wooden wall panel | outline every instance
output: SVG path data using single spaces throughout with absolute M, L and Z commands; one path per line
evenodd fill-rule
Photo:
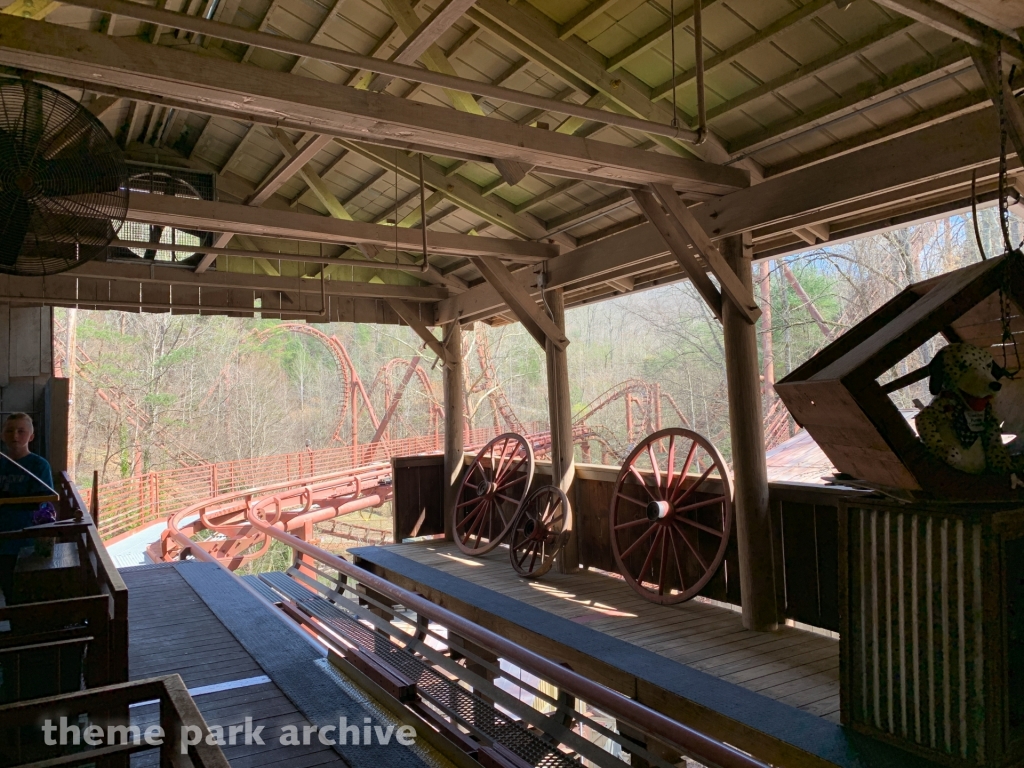
M 392 462 L 393 504 L 393 539 L 397 544 L 408 538 L 444 534 L 443 492 L 444 484 L 444 457 L 440 455 L 427 456 L 393 457 Z
M 9 356 L 10 361 L 9 374 L 11 378 L 37 376 L 41 371 L 40 350 L 41 326 L 40 309 L 33 307 L 11 307 L 10 314 Z

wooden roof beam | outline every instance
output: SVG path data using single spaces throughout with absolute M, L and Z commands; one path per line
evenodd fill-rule
M 721 293 L 709 277 L 703 265 L 698 262 L 693 240 L 681 225 L 680 221 L 667 212 L 656 195 L 646 190 L 634 190 L 632 194 L 637 204 L 660 235 L 671 253 L 676 259 L 716 318 L 721 322 L 723 315 L 722 305 L 723 301 Z
M 689 211 L 712 240 L 748 231 L 788 232 L 829 221 L 832 215 L 850 216 L 859 211 L 884 210 L 946 187 L 970 182 L 970 169 L 994 163 L 999 155 L 998 121 L 993 108 L 987 108 L 877 145 L 873 145 L 764 182 L 718 200 L 692 207 Z M 547 262 L 548 287 L 565 287 L 612 273 L 635 274 L 673 260 L 659 231 L 649 223 L 589 243 Z M 438 303 L 438 322 L 448 322 L 457 317 L 473 320 L 491 315 L 503 302 L 487 285 L 478 285 L 461 295 Z M 879 223 L 857 230 L 858 236 L 887 225 L 883 214 L 871 219 Z M 845 235 L 832 228 L 828 231 L 831 239 Z M 932 205 L 922 196 L 922 209 Z
M 766 129 L 742 136 L 729 143 L 729 151 L 734 156 L 750 154 L 801 133 L 818 128 L 820 124 L 842 119 L 889 97 L 894 98 L 908 97 L 916 90 L 930 86 L 941 79 L 964 73 L 970 69 L 970 55 L 966 46 L 957 44 L 925 62 L 916 62 L 902 66 L 881 78 L 864 83 L 838 98 L 823 103 L 808 111 L 771 125 Z
M 421 247 L 420 233 L 414 230 L 266 208 L 254 208 L 237 204 L 133 193 L 129 199 L 128 219 L 157 225 L 216 232 L 227 231 L 262 237 L 273 237 L 301 241 L 344 244 L 370 244 L 385 248 L 393 248 L 397 238 L 399 250 L 418 251 Z M 434 253 L 459 256 L 492 255 L 499 258 L 533 260 L 549 258 L 558 254 L 557 247 L 548 244 L 432 231 L 429 245 Z
M 651 89 L 627 72 L 608 72 L 609 60 L 577 38 L 559 39 L 555 23 L 527 4 L 511 5 L 504 0 L 480 0 L 467 13 L 467 17 L 525 56 L 547 68 L 570 85 L 591 97 L 595 90 L 607 96 L 624 113 L 666 125 L 672 124 L 672 105 L 663 102 L 655 103 L 651 100 Z M 713 134 L 708 141 L 698 146 L 676 141 L 664 136 L 652 137 L 677 154 L 693 155 L 715 163 L 728 162 L 727 153 Z M 687 124 L 687 116 L 680 112 L 678 116 L 682 124 Z
M 403 301 L 396 299 L 388 299 L 387 303 L 392 309 L 428 346 L 445 366 L 449 365 L 448 357 L 442 342 L 435 337 L 426 324 L 421 321 L 416 311 Z
M 694 11 L 692 3 L 691 6 L 677 13 L 674 19 L 669 19 L 644 36 L 609 59 L 607 68 L 609 72 L 613 72 L 621 68 L 634 59 L 657 45 L 662 39 L 670 34 L 674 28 L 680 27 L 692 19 Z M 718 0 L 704 0 L 701 7 L 704 12 Z
M 854 41 L 841 46 L 833 51 L 774 79 L 758 84 L 737 96 L 708 110 L 709 121 L 727 114 L 761 97 L 784 88 L 803 79 L 814 76 L 826 68 L 863 54 L 863 49 L 902 33 L 915 23 L 910 19 L 896 19 L 873 31 L 869 34 Z
M 975 66 L 994 105 L 1003 104 L 1006 121 L 1006 131 L 1020 160 L 1024 164 L 1024 112 L 1015 98 L 1006 72 L 1001 68 L 999 56 L 990 50 L 971 47 L 971 56 Z
M 705 64 L 705 75 L 719 67 L 727 64 L 746 51 L 778 34 L 814 17 L 821 9 L 832 4 L 835 0 L 811 0 L 811 1 L 732 46 L 706 59 Z M 652 100 L 656 101 L 671 97 L 674 80 L 670 79 L 652 89 Z M 691 69 L 675 76 L 675 88 L 681 88 L 696 78 L 696 69 Z M 614 56 L 610 61 L 614 61 Z
M 739 311 L 741 316 L 750 324 L 755 323 L 761 314 L 751 291 L 746 288 L 703 228 L 676 193 L 669 187 L 658 185 L 652 185 L 652 191 L 664 208 L 667 215 L 676 222 L 691 240 L 696 251 L 703 259 L 712 274 L 717 278 L 722 293 L 729 298 Z
M 528 291 L 522 287 L 505 265 L 493 257 L 482 256 L 471 259 L 477 268 L 539 345 L 545 347 L 548 340 L 559 349 L 564 350 L 569 343 L 563 332 L 535 302 Z
M 559 38 L 563 40 L 567 39 L 575 35 L 584 27 L 603 13 L 620 0 L 594 0 L 591 3 L 582 9 L 573 17 L 559 28 L 558 33 Z
M 425 157 L 423 166 L 426 185 L 435 190 L 444 192 L 447 197 L 461 207 L 520 237 L 532 240 L 542 240 L 548 238 L 548 229 L 540 220 L 528 213 L 517 213 L 512 206 L 499 198 L 484 196 L 475 184 L 459 175 L 447 176 L 444 168 Z M 358 142 L 343 141 L 342 144 L 390 171 L 395 171 L 396 153 Z M 397 152 L 398 172 L 410 181 L 418 182 L 418 164 L 407 153 Z M 563 240 L 560 244 L 574 246 L 576 242 Z
M 992 50 L 1002 45 L 1003 50 L 1018 61 L 1024 63 L 1024 43 L 1000 31 L 975 20 L 936 0 L 875 0 L 880 4 L 910 18 L 939 30 L 952 37 L 960 39 L 975 47 Z
M 750 176 L 741 170 L 655 154 L 462 113 L 379 94 L 371 94 L 287 74 L 262 70 L 257 78 L 245 66 L 120 38 L 115 39 L 76 29 L 0 15 L 0 62 L 38 72 L 93 83 L 95 90 L 126 88 L 148 93 L 175 107 L 188 102 L 190 109 L 250 116 L 257 122 L 386 144 L 396 142 L 429 147 L 439 155 L 465 152 L 519 161 L 556 175 L 579 176 L 622 186 L 666 182 L 691 193 L 720 194 L 748 185 Z
M 455 24 L 476 0 L 443 0 L 435 9 L 433 13 L 414 30 L 390 58 L 393 62 L 411 64 L 417 61 L 437 40 L 447 29 Z M 372 91 L 382 91 L 393 79 L 388 75 L 377 75 L 367 88 Z M 399 28 L 403 23 L 397 19 Z

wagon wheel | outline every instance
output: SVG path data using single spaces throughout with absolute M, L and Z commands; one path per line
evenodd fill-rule
M 686 429 L 670 428 L 652 434 L 637 445 L 624 462 L 615 485 L 610 511 L 610 530 L 613 553 L 621 574 L 635 591 L 650 601 L 663 604 L 681 603 L 695 596 L 714 575 L 724 558 L 731 532 L 733 491 L 729 472 L 718 450 L 701 435 Z M 718 481 L 714 491 L 710 481 Z
M 453 514 L 453 528 L 455 541 L 460 550 L 469 556 L 480 556 L 494 549 L 507 535 L 523 502 L 533 477 L 534 457 L 531 445 L 521 436 L 514 433 L 506 433 L 497 437 L 482 448 L 463 476 L 456 499 L 456 504 Z
M 558 552 L 564 547 L 572 527 L 571 508 L 565 493 L 551 485 L 536 489 L 524 503 L 514 522 L 510 543 L 510 559 L 513 567 L 518 574 L 526 578 L 539 578 L 550 569 Z

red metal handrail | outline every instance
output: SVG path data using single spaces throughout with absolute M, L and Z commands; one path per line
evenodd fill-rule
M 250 504 L 246 515 L 250 523 L 269 537 L 283 542 L 293 549 L 384 595 L 420 615 L 428 618 L 588 702 L 609 715 L 623 719 L 681 748 L 683 752 L 707 765 L 722 768 L 769 768 L 766 764 L 745 753 L 674 720 L 611 689 L 605 687 L 458 615 L 320 548 L 284 531 L 260 518 L 258 513 L 272 504 L 279 505 L 285 500 L 272 495 Z M 186 547 L 192 542 L 182 542 Z

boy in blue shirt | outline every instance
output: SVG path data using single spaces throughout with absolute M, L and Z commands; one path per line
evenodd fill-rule
M 6 456 L 13 461 L 0 458 L 0 498 L 35 496 L 50 494 L 53 484 L 51 468 L 45 459 L 29 451 L 29 444 L 34 436 L 33 421 L 27 413 L 11 413 L 3 423 L 2 435 Z M 0 541 L 0 586 L 6 601 L 11 594 L 14 571 L 20 549 L 33 544 L 31 540 L 18 539 Z M 39 504 L 0 504 L 0 531 L 20 530 L 33 524 L 33 514 L 38 508 Z M 30 475 L 34 475 L 50 487 L 45 487 Z

